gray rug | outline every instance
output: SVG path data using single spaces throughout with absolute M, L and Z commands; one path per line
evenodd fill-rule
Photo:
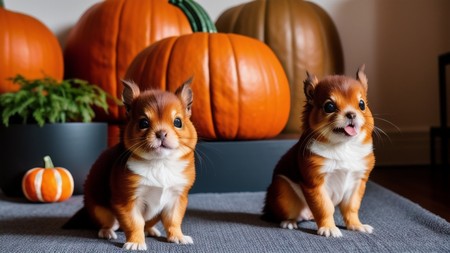
M 425 210 L 419 206 L 373 183 L 369 183 L 360 214 L 361 220 L 375 228 L 374 234 L 369 235 L 342 229 L 343 238 L 325 238 L 315 234 L 316 225 L 312 222 L 302 222 L 299 230 L 287 230 L 278 228 L 277 224 L 264 221 L 260 219 L 264 196 L 264 192 L 240 193 L 222 193 L 218 194 L 206 193 L 191 194 L 188 210 L 183 223 L 183 232 L 193 237 L 195 245 L 177 245 L 166 242 L 164 237 L 158 238 L 147 238 L 146 242 L 150 252 L 312 252 L 450 252 L 450 224 L 443 219 Z M 0 194 L 0 252 L 119 252 L 124 241 L 124 233 L 118 232 L 118 240 L 108 241 L 96 238 L 96 230 L 69 230 L 61 228 L 82 205 L 82 196 L 75 196 L 63 203 L 51 204 L 32 204 L 19 199 L 9 198 Z M 344 225 L 339 213 L 335 215 L 339 227 Z

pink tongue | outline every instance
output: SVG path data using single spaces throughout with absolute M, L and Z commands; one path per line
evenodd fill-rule
M 353 136 L 357 134 L 357 133 L 354 127 L 349 125 L 344 128 L 344 129 L 346 133 L 350 136 Z

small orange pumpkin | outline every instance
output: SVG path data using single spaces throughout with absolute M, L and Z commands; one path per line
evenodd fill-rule
M 71 197 L 74 189 L 74 183 L 72 175 L 67 169 L 59 167 L 55 168 L 49 156 L 44 157 L 45 168 L 41 168 L 39 167 L 31 169 L 24 175 L 22 182 L 22 189 L 25 196 L 28 200 L 35 202 L 61 202 Z

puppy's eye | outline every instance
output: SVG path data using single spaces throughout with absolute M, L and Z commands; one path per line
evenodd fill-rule
M 148 119 L 144 118 L 143 118 L 139 120 L 139 128 L 142 129 L 146 129 L 150 127 L 150 123 Z
M 366 106 L 365 107 L 365 102 L 362 100 L 360 100 L 359 103 L 359 108 L 363 111 L 364 111 Z
M 323 107 L 324 111 L 327 113 L 332 113 L 336 111 L 337 110 L 336 106 L 333 102 L 329 101 L 325 103 Z
M 181 128 L 182 126 L 182 121 L 181 119 L 177 117 L 178 118 L 175 118 L 173 123 L 176 128 Z

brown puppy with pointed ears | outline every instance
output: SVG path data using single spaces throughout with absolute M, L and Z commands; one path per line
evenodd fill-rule
M 325 77 L 320 81 L 314 76 L 309 74 L 304 83 L 304 91 L 307 99 L 302 116 L 303 132 L 298 142 L 280 159 L 274 171 L 272 181 L 268 189 L 263 210 L 265 217 L 278 221 L 283 228 L 293 229 L 298 227 L 297 222 L 314 219 L 318 227 L 317 234 L 329 237 L 341 237 L 342 233 L 336 226 L 333 216 L 336 205 L 340 208 L 347 229 L 372 234 L 373 228 L 369 225 L 361 223 L 358 213 L 369 175 L 375 164 L 375 157 L 373 152 L 372 135 L 374 127 L 374 120 L 368 106 L 367 97 L 368 84 L 363 65 L 358 70 L 356 79 L 338 75 Z
M 157 90 L 140 91 L 138 86 L 132 82 L 124 81 L 123 100 L 128 112 L 128 120 L 120 143 L 102 153 L 91 169 L 85 183 L 84 192 L 85 196 L 84 200 L 85 206 L 91 218 L 99 228 L 98 236 L 102 238 L 111 239 L 117 238 L 115 231 L 120 227 L 124 231 L 126 239 L 123 249 L 140 250 L 146 250 L 145 235 L 160 236 L 160 232 L 153 226 L 159 221 L 162 221 L 167 234 L 167 240 L 174 243 L 189 244 L 193 243 L 192 238 L 183 234 L 181 230 L 181 225 L 188 202 L 188 193 L 194 182 L 195 175 L 194 151 L 197 141 L 197 133 L 190 120 L 193 95 L 189 80 L 178 88 L 175 93 Z

